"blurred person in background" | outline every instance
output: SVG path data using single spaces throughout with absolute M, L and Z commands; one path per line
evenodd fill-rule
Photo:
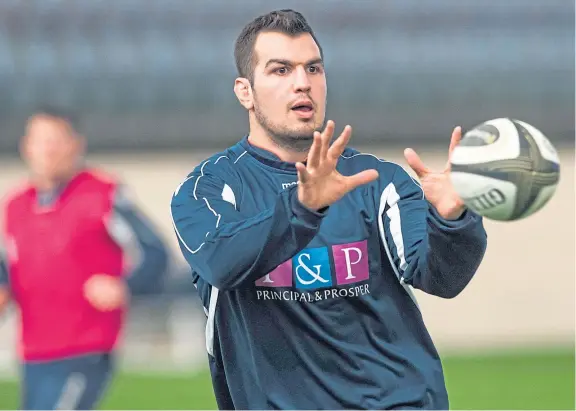
M 5 200 L 2 210 L 2 252 L 0 260 L 0 313 L 12 300 L 18 309 L 20 334 L 18 351 L 22 364 L 22 408 L 27 409 L 93 409 L 103 396 L 114 372 L 115 352 L 120 339 L 131 295 L 157 291 L 167 267 L 168 251 L 152 224 L 139 210 L 119 180 L 96 169 L 89 168 L 84 161 L 85 139 L 79 134 L 74 116 L 56 108 L 44 108 L 30 117 L 21 144 L 21 154 L 30 171 L 29 181 L 12 191 Z
M 258 17 L 244 27 L 236 42 L 235 55 L 239 74 L 233 90 L 248 114 L 250 130 L 237 144 L 203 161 L 177 188 L 170 202 L 175 230 L 182 253 L 190 265 L 207 314 L 206 343 L 216 400 L 220 409 L 447 409 L 448 401 L 441 362 L 408 285 L 442 298 L 454 298 L 466 287 L 482 261 L 488 242 L 481 217 L 466 208 L 449 181 L 449 167 L 437 171 L 428 169 L 413 150 L 405 150 L 406 159 L 420 179 L 421 186 L 401 166 L 346 147 L 352 132 L 348 126 L 332 144 L 335 122 L 324 122 L 327 88 L 323 54 L 312 30 L 300 12 L 281 10 Z M 453 129 L 448 155 L 461 138 L 461 129 Z

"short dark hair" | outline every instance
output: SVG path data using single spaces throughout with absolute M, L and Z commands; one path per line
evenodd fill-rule
M 43 115 L 46 116 L 62 120 L 68 123 L 75 131 L 79 131 L 80 124 L 79 117 L 77 113 L 70 109 L 60 106 L 47 104 L 39 106 L 32 112 L 33 116 Z
M 320 50 L 321 57 L 323 57 L 322 49 L 312 29 L 302 14 L 291 9 L 284 9 L 273 11 L 257 17 L 243 28 L 236 41 L 234 53 L 236 66 L 239 75 L 248 79 L 253 83 L 255 58 L 254 57 L 254 46 L 258 35 L 263 32 L 276 32 L 285 34 L 291 36 L 295 36 L 307 33 L 311 35 Z

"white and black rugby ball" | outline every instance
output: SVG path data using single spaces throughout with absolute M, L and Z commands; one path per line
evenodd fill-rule
M 501 221 L 512 221 L 526 218 L 545 206 L 555 193 L 560 178 L 560 163 L 558 153 L 547 137 L 532 125 L 515 119 L 497 118 L 483 123 L 466 132 L 451 155 L 451 180 L 456 190 L 468 208 L 489 219 Z

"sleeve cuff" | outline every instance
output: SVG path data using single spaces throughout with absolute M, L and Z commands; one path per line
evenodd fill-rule
M 301 203 L 298 198 L 296 187 L 290 191 L 290 204 L 292 211 L 296 217 L 298 219 L 302 221 L 307 225 L 312 226 L 318 225 L 321 220 L 326 214 L 329 208 L 328 206 L 321 209 L 317 211 L 310 209 Z
M 435 208 L 435 207 L 429 204 L 429 215 L 431 219 L 438 227 L 446 229 L 459 229 L 464 228 L 468 226 L 477 222 L 480 217 L 475 213 L 469 209 L 465 209 L 461 216 L 456 220 L 450 220 L 446 219 L 439 214 Z

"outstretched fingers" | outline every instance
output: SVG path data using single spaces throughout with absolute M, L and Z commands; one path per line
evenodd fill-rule
M 446 170 L 450 170 L 451 164 L 452 155 L 455 149 L 460 142 L 462 138 L 462 130 L 460 126 L 458 126 L 453 130 L 449 147 L 448 155 L 448 159 L 445 168 Z
M 451 154 L 454 150 L 461 140 L 462 136 L 462 130 L 460 126 L 459 126 L 454 129 L 452 133 L 451 138 L 449 149 L 449 154 Z
M 430 173 L 430 169 L 424 164 L 417 153 L 411 148 L 404 149 L 404 155 L 406 160 L 408 164 L 414 171 L 419 178 L 423 178 Z
M 307 168 L 303 163 L 299 162 L 295 164 L 297 172 L 298 180 L 301 183 L 305 183 L 307 182 L 309 178 L 309 174 L 307 170 Z
M 325 160 L 326 156 L 334 130 L 335 126 L 334 122 L 330 119 L 322 133 L 315 131 L 313 135 L 314 139 L 308 155 L 307 162 L 307 166 L 311 168 L 316 168 L 320 167 Z
M 334 132 L 335 128 L 335 124 L 333 120 L 329 120 L 326 125 L 326 127 L 322 135 L 321 147 L 320 156 L 321 161 L 324 161 L 326 158 Z
M 373 169 L 368 169 L 370 170 L 365 170 L 351 176 L 345 177 L 349 192 L 357 187 L 370 183 L 376 180 L 379 176 L 378 170 Z
M 320 157 L 322 141 L 320 133 L 316 131 L 313 135 L 313 142 L 308 154 L 307 161 L 307 166 L 311 168 L 316 168 L 320 165 L 321 157 Z
M 330 159 L 336 162 L 340 156 L 344 151 L 351 137 L 352 133 L 352 127 L 348 124 L 344 129 L 340 136 L 336 139 L 329 149 L 327 154 Z

